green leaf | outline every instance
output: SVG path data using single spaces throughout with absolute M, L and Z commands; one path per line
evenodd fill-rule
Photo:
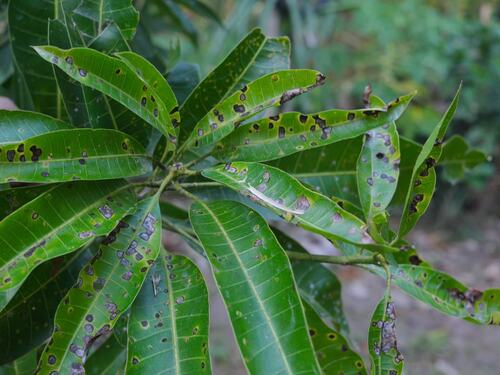
M 205 203 L 200 201 L 193 204 L 190 211 L 190 218 L 194 229 L 204 248 L 209 261 L 218 287 L 226 304 L 237 341 L 249 374 L 276 373 L 296 374 L 301 373 L 320 374 L 308 333 L 302 307 L 297 291 L 288 259 L 264 219 L 250 209 L 238 203 L 227 201 Z
M 97 180 L 136 176 L 142 175 L 151 171 L 151 164 L 142 145 L 127 134 L 115 130 L 105 129 L 72 129 L 56 131 L 32 137 L 19 142 L 3 145 L 3 151 L 0 155 L 0 182 L 59 182 L 75 180 Z
M 399 174 L 400 160 L 399 137 L 394 118 L 383 125 L 366 133 L 362 149 L 359 156 L 357 164 L 357 183 L 359 191 L 359 197 L 366 219 L 370 223 L 380 220 L 386 221 L 385 210 L 390 203 L 396 190 Z M 371 96 L 371 106 L 384 106 L 384 102 L 377 97 Z
M 236 160 L 257 161 L 272 160 L 305 150 L 322 146 L 359 136 L 374 128 L 396 120 L 405 110 L 413 95 L 408 95 L 396 99 L 387 106 L 380 105 L 373 108 L 361 110 L 329 110 L 313 114 L 307 115 L 296 112 L 290 112 L 255 121 L 240 127 L 218 144 L 214 154 L 218 159 L 226 161 Z
M 366 371 L 361 357 L 350 348 L 346 339 L 336 331 L 326 324 L 324 322 L 307 302 L 303 301 L 306 316 L 310 334 L 318 360 L 324 375 L 336 375 L 340 374 L 349 375 L 366 375 Z
M 48 185 L 40 185 L 32 187 L 34 186 L 21 187 L 4 191 L 0 191 L 0 221 L 4 219 L 7 216 L 14 212 L 25 204 L 33 200 L 54 186 Z
M 111 330 L 120 316 L 128 309 L 139 292 L 149 269 L 159 253 L 161 242 L 161 224 L 160 213 L 157 197 L 155 196 L 139 202 L 136 213 L 122 220 L 115 229 L 102 243 L 99 252 L 81 271 L 77 282 L 58 307 L 55 318 L 56 328 L 39 361 L 40 374 L 49 374 L 56 370 L 61 374 L 73 372 L 82 372 L 87 352 L 95 339 Z
M 0 149 L 7 144 L 22 141 L 28 138 L 57 130 L 72 129 L 71 125 L 40 113 L 24 111 L 17 111 L 0 110 Z
M 184 13 L 180 6 L 173 0 L 156 0 L 155 2 L 168 17 L 170 22 L 169 23 L 173 24 L 176 30 L 185 34 L 195 46 L 198 46 L 198 32 L 195 26 L 188 15 Z
M 286 220 L 294 222 L 307 229 L 330 238 L 339 239 L 367 247 L 374 242 L 366 231 L 366 226 L 361 220 L 344 210 L 330 199 L 305 187 L 295 179 L 279 169 L 259 163 L 234 162 L 208 169 L 203 171 L 204 176 L 238 191 L 244 195 L 282 215 Z
M 187 8 L 201 16 L 208 18 L 215 22 L 221 26 L 223 26 L 223 23 L 218 14 L 210 7 L 201 1 L 197 0 L 174 0 L 183 5 Z
M 317 262 L 291 259 L 291 263 L 295 280 L 301 296 L 303 300 L 307 302 L 328 326 L 332 327 L 338 332 L 344 335 L 349 335 L 348 323 L 343 311 L 341 295 L 341 283 L 332 271 L 322 264 Z M 274 229 L 273 231 L 283 248 L 287 251 L 301 252 L 305 253 L 306 251 L 300 244 L 279 230 Z
M 49 0 L 42 2 L 38 1 L 10 0 L 9 5 L 8 22 L 11 45 L 14 59 L 15 73 L 15 82 L 17 90 L 16 104 L 22 108 L 45 113 L 57 117 L 62 116 L 62 104 L 58 95 L 57 85 L 51 67 L 43 62 L 31 46 L 48 44 L 47 33 L 49 19 L 55 17 L 56 8 L 53 0 Z
M 128 328 L 129 337 L 128 348 L 127 374 L 151 374 L 163 372 L 177 374 L 191 373 L 196 374 L 211 373 L 208 349 L 209 318 L 208 299 L 208 294 L 202 274 L 188 258 L 181 256 L 165 253 L 161 254 L 158 260 L 149 272 L 148 281 L 144 283 L 142 289 L 132 307 Z
M 457 107 L 461 89 L 461 85 L 448 109 L 423 146 L 421 151 L 417 158 L 413 171 L 409 189 L 406 198 L 400 225 L 398 237 L 402 237 L 410 231 L 425 212 L 430 203 L 434 192 L 436 180 L 436 173 L 435 168 L 440 158 L 442 150 L 442 145 L 447 128 L 453 117 Z
M 86 48 L 75 48 L 68 50 L 62 50 L 56 47 L 48 46 L 35 47 L 36 51 L 46 60 L 57 66 L 78 82 L 97 90 L 109 96 L 123 105 L 153 126 L 163 134 L 175 141 L 176 135 L 175 130 L 170 120 L 169 113 L 161 101 L 153 101 L 150 97 L 150 89 L 138 75 L 125 63 L 119 59 L 110 57 L 100 52 Z
M 378 304 L 374 312 L 372 317 L 368 335 L 368 347 L 372 364 L 371 375 L 401 375 L 404 367 L 404 359 L 397 346 L 396 329 L 396 317 L 395 308 L 390 296 L 385 296 Z
M 139 20 L 139 14 L 132 4 L 131 6 L 132 0 L 83 0 L 79 6 L 74 12 L 79 15 L 89 19 L 95 23 L 96 30 L 95 34 L 90 36 L 96 36 L 101 33 L 107 23 L 113 22 L 118 25 L 126 39 L 132 39 L 134 35 L 137 24 Z
M 87 361 L 85 365 L 85 373 L 89 375 L 122 375 L 125 373 L 125 369 L 127 353 L 127 349 L 126 345 L 122 345 L 117 339 L 113 333 L 110 336 Z
M 10 215 L 0 222 L 0 246 L 3 250 L 0 257 L 0 292 L 15 287 L 23 282 L 29 274 L 39 263 L 73 251 L 83 246 L 91 241 L 97 236 L 105 235 L 111 231 L 119 220 L 133 209 L 135 204 L 135 194 L 124 181 L 109 181 L 104 183 L 100 182 L 82 182 L 59 185 L 48 191 Z
M 198 65 L 182 62 L 176 65 L 175 65 L 173 69 L 168 73 L 167 78 L 168 82 L 175 94 L 179 104 L 183 104 L 189 95 L 198 84 L 200 79 L 199 74 L 200 76 Z M 183 121 L 181 129 L 185 129 L 185 122 L 183 117 Z
M 92 255 L 91 249 L 85 249 L 78 252 L 43 263 L 34 270 L 10 302 L 0 313 L 0 329 L 2 333 L 0 337 L 0 345 L 3 349 L 0 353 L 0 363 L 5 363 L 13 360 L 42 344 L 51 335 L 53 328 L 53 319 L 59 303 L 76 280 L 79 271 Z
M 220 102 L 226 95 L 234 90 L 238 84 L 247 83 L 256 79 L 263 74 L 275 72 L 275 71 L 288 68 L 289 60 L 284 63 L 276 61 L 273 65 L 274 59 L 281 59 L 281 53 L 276 53 L 272 59 L 264 59 L 264 54 L 261 55 L 261 50 L 274 48 L 280 52 L 280 49 L 266 44 L 267 39 L 260 29 L 256 28 L 246 35 L 228 55 L 192 92 L 180 109 L 183 122 L 180 135 L 181 143 L 186 140 L 198 122 L 208 114 L 210 110 Z M 254 67 L 256 63 L 261 67 L 263 59 L 268 64 L 272 64 L 271 71 L 267 65 L 262 74 L 255 73 L 259 69 Z M 285 50 L 289 56 L 289 45 Z
M 319 72 L 312 70 L 283 70 L 262 77 L 245 86 L 219 103 L 197 123 L 184 147 L 192 148 L 199 153 L 203 153 L 208 147 L 229 134 L 244 120 L 271 106 L 281 105 L 297 96 L 310 90 L 324 83 L 324 76 Z M 183 113 L 181 110 L 181 118 Z
M 15 360 L 11 363 L 6 365 L 0 366 L 0 375 L 31 375 L 35 373 L 36 367 L 36 361 L 37 351 L 33 350 L 23 356 Z
M 450 182 L 454 184 L 463 179 L 466 172 L 487 161 L 488 159 L 484 153 L 478 150 L 473 149 L 471 150 L 462 136 L 454 135 L 449 140 L 444 143 L 441 156 L 439 160 L 439 165 L 444 167 L 444 177 Z

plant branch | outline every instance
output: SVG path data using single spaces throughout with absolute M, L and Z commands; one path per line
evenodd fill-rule
M 217 182 L 196 182 L 188 183 L 190 182 L 186 183 L 181 183 L 177 184 L 184 188 L 189 188 L 208 187 L 215 187 L 222 186 L 222 184 Z

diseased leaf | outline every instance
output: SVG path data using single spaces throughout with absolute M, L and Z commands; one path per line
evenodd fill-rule
M 37 186 L 18 187 L 19 188 L 2 191 L 0 191 L 0 221 L 21 207 L 25 204 L 33 200 L 45 192 L 54 187 L 50 185 L 41 185 Z
M 303 301 L 309 331 L 319 363 L 323 372 L 322 373 L 326 375 L 336 375 L 340 374 L 349 375 L 366 375 L 366 370 L 363 362 L 360 356 L 351 349 L 346 339 L 340 334 L 324 323 L 312 307 L 309 306 L 307 302 Z
M 82 182 L 59 185 L 41 195 L 36 199 L 23 206 L 0 222 L 0 247 L 2 251 L 0 255 L 0 292 L 12 288 L 22 283 L 39 263 L 73 251 L 92 241 L 95 237 L 108 234 L 115 226 L 117 222 L 133 209 L 135 205 L 135 194 L 124 181 L 109 181 L 104 183 L 100 182 Z
M 16 359 L 11 363 L 1 366 L 0 367 L 0 375 L 31 375 L 35 372 L 36 368 L 36 350 L 33 350 L 22 356 Z
M 216 142 L 229 134 L 244 120 L 256 114 L 269 107 L 283 104 L 297 96 L 310 90 L 322 84 L 325 77 L 319 72 L 312 70 L 285 70 L 273 73 L 260 78 L 245 86 L 219 103 L 197 123 L 185 145 L 198 153 L 202 153 Z M 181 118 L 183 114 L 181 110 Z
M 92 257 L 93 249 L 84 249 L 75 253 L 66 255 L 41 264 L 33 271 L 11 301 L 0 313 L 0 346 L 2 350 L 0 354 L 0 363 L 6 363 L 12 361 L 39 346 L 50 337 L 53 329 L 53 319 L 59 303 L 76 280 L 79 272 L 83 266 Z
M 112 22 L 116 23 L 118 25 L 126 39 L 130 39 L 134 36 L 136 27 L 139 20 L 139 14 L 133 6 L 131 0 L 83 0 L 79 6 L 74 12 L 79 15 L 92 20 L 95 24 L 95 32 L 92 36 L 96 36 L 101 33 L 107 23 Z
M 204 176 L 218 182 L 222 183 L 283 216 L 286 220 L 298 224 L 307 229 L 329 237 L 343 240 L 368 247 L 374 242 L 366 231 L 366 226 L 361 220 L 344 210 L 330 199 L 305 187 L 292 177 L 277 168 L 258 163 L 234 162 L 208 169 L 202 172 Z
M 94 180 L 111 179 L 123 177 L 139 176 L 151 171 L 151 164 L 142 145 L 127 134 L 109 129 L 72 129 L 56 131 L 25 139 L 21 142 L 3 145 L 4 152 L 0 153 L 0 182 L 60 182 L 76 180 Z
M 24 140 L 31 137 L 54 131 L 66 129 L 72 129 L 71 125 L 51 117 L 39 113 L 24 111 L 17 111 L 0 110 L 0 151 L 4 146 L 4 145 Z
M 374 128 L 396 120 L 405 110 L 413 95 L 408 95 L 396 99 L 386 107 L 377 103 L 373 108 L 361 110 L 329 110 L 313 114 L 307 115 L 296 112 L 290 112 L 258 120 L 239 127 L 234 132 L 217 144 L 214 154 L 220 160 L 229 161 L 233 160 L 260 161 L 272 160 L 305 150 L 323 146 L 359 136 Z
M 483 163 L 488 160 L 485 154 L 479 150 L 471 149 L 462 136 L 454 135 L 449 140 L 444 143 L 441 156 L 439 160 L 439 165 L 444 167 L 444 177 L 452 183 L 456 183 L 460 180 L 464 178 L 466 172 Z
M 200 201 L 193 204 L 190 211 L 190 218 L 194 229 L 204 248 L 214 274 L 216 282 L 226 304 L 235 334 L 243 359 L 250 374 L 277 373 L 296 374 L 300 373 L 319 374 L 320 370 L 316 361 L 308 333 L 303 311 L 293 277 L 289 261 L 264 219 L 250 209 L 238 203 L 227 201 L 205 203 Z
M 322 264 L 317 262 L 291 259 L 291 263 L 295 280 L 301 296 L 321 318 L 325 322 L 343 335 L 349 335 L 348 323 L 343 311 L 341 295 L 341 283 L 332 271 Z M 305 253 L 306 251 L 300 244 L 279 230 L 274 229 L 273 231 L 283 248 L 287 251 L 301 252 Z
M 442 149 L 442 145 L 447 128 L 453 117 L 457 107 L 461 89 L 461 85 L 448 109 L 423 146 L 421 151 L 417 158 L 413 171 L 409 189 L 406 198 L 400 225 L 398 237 L 402 237 L 410 231 L 425 212 L 430 203 L 434 192 L 436 180 L 436 173 L 435 168 L 441 156 Z
M 402 375 L 404 363 L 404 358 L 398 349 L 396 333 L 396 314 L 394 304 L 389 296 L 385 296 L 379 303 L 376 308 L 372 317 L 368 337 L 368 347 L 372 364 L 371 371 L 371 375 Z
M 109 338 L 101 345 L 95 353 L 91 355 L 85 365 L 85 373 L 89 375 L 121 375 L 125 374 L 125 369 L 127 353 L 127 349 L 126 345 L 122 345 L 116 338 L 114 334 L 111 334 Z
M 57 370 L 60 374 L 74 372 L 82 373 L 88 350 L 96 339 L 111 330 L 119 317 L 130 307 L 146 278 L 147 272 L 159 253 L 161 242 L 161 221 L 157 195 L 139 202 L 136 213 L 119 222 L 118 226 L 103 241 L 97 255 L 81 270 L 77 282 L 58 307 L 55 318 L 56 328 L 39 361 L 39 374 L 49 374 Z
M 128 348 L 127 374 L 151 374 L 164 372 L 175 374 L 211 374 L 211 369 L 208 348 L 209 319 L 208 294 L 202 274 L 188 258 L 163 252 L 151 269 L 147 279 L 132 308 L 128 328 L 129 337 Z
M 113 58 L 94 50 L 86 48 L 76 48 L 65 50 L 50 46 L 35 47 L 36 51 L 46 60 L 57 66 L 78 82 L 97 90 L 109 96 L 142 118 L 162 133 L 175 141 L 176 136 L 175 130 L 170 120 L 169 113 L 161 101 L 148 100 L 148 86 L 144 84 L 143 80 L 121 60 Z
M 357 166 L 357 183 L 359 191 L 359 197 L 366 219 L 370 224 L 379 221 L 387 222 L 385 211 L 392 199 L 396 189 L 399 176 L 400 158 L 399 137 L 394 118 L 382 126 L 369 131 L 365 134 L 363 146 L 358 159 Z M 371 106 L 384 106 L 384 102 L 377 97 L 371 96 Z

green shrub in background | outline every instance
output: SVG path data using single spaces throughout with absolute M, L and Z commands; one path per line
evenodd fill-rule
M 197 85 L 196 69 L 189 65 L 164 66 L 165 56 L 176 59 L 176 50 L 158 50 L 145 27 L 141 29 L 137 10 L 127 0 L 95 1 L 30 2 L 11 0 L 8 9 L 9 44 L 14 70 L 3 86 L 24 110 L 0 112 L 0 342 L 2 371 L 49 374 L 116 373 L 211 373 L 209 338 L 208 294 L 202 274 L 186 254 L 163 245 L 173 231 L 208 261 L 217 287 L 223 298 L 243 360 L 250 374 L 365 374 L 365 364 L 349 345 L 349 332 L 340 299 L 340 281 L 322 263 L 355 265 L 386 279 L 387 289 L 373 315 L 367 338 L 373 374 L 402 374 L 404 359 L 397 346 L 395 307 L 390 295 L 393 285 L 444 314 L 479 324 L 500 324 L 500 289 L 476 291 L 434 268 L 404 239 L 428 208 L 435 189 L 437 166 L 441 163 L 455 179 L 486 158 L 459 137 L 444 137 L 458 106 L 461 87 L 423 145 L 399 136 L 396 123 L 413 99 L 414 93 L 398 97 L 386 103 L 367 89 L 360 109 L 265 113 L 327 83 L 325 75 L 313 69 L 290 69 L 290 42 L 286 37 L 267 38 L 260 29 L 251 30 L 212 72 Z M 292 238 L 293 233 L 275 229 L 276 221 L 290 222 L 327 238 L 343 255 L 311 255 Z M 387 210 L 395 205 L 404 208 L 398 227 L 391 227 Z

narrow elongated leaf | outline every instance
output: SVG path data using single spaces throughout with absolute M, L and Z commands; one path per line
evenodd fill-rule
M 0 221 L 21 207 L 25 204 L 33 200 L 54 186 L 48 185 L 41 185 L 34 187 L 24 187 L 2 191 L 0 193 Z
M 348 335 L 349 331 L 347 320 L 343 312 L 341 294 L 341 283 L 332 271 L 320 263 L 316 262 L 292 259 L 291 262 L 294 275 L 301 297 L 329 326 L 344 335 Z M 299 243 L 289 237 L 279 230 L 273 229 L 274 233 L 282 246 L 286 251 L 303 252 L 307 252 Z
M 210 19 L 215 22 L 222 26 L 223 26 L 223 23 L 216 11 L 201 1 L 199 0 L 177 0 L 177 2 L 183 5 L 187 8 L 201 16 Z
M 250 209 L 238 203 L 227 201 L 204 203 L 200 201 L 192 205 L 190 215 L 194 230 L 202 243 L 214 274 L 217 285 L 225 301 L 243 359 L 250 374 L 274 373 L 293 374 L 303 373 L 320 374 L 309 337 L 302 307 L 294 281 L 289 261 L 264 219 Z
M 479 150 L 471 149 L 462 136 L 454 135 L 448 141 L 444 143 L 442 153 L 439 161 L 439 165 L 444 167 L 445 174 L 444 175 L 446 179 L 452 183 L 455 183 L 464 178 L 466 172 L 483 163 L 488 160 L 485 154 Z
M 88 243 L 97 236 L 105 235 L 111 231 L 119 220 L 133 209 L 135 204 L 135 195 L 125 182 L 119 181 L 110 181 L 105 183 L 99 182 L 83 182 L 60 185 L 48 191 L 10 215 L 0 222 L 0 246 L 3 250 L 0 254 L 0 292 L 12 288 L 23 282 L 29 274 L 39 263 L 73 251 Z
M 375 104 L 373 108 L 361 110 L 330 110 L 308 115 L 295 112 L 286 113 L 259 120 L 240 127 L 218 144 L 214 154 L 218 159 L 226 161 L 236 160 L 257 161 L 263 161 L 277 159 L 301 151 L 360 136 L 370 130 L 396 120 L 405 110 L 413 95 L 407 95 L 395 100 L 385 107 L 379 103 Z
M 16 100 L 17 105 L 24 109 L 33 110 L 57 117 L 61 117 L 63 108 L 58 95 L 57 85 L 51 67 L 44 62 L 30 46 L 47 44 L 47 35 L 49 18 L 55 18 L 55 11 L 54 0 L 36 1 L 13 0 L 9 2 L 8 15 L 8 22 L 10 38 L 14 60 L 16 85 L 18 93 Z
M 265 42 L 266 38 L 260 29 L 253 29 L 229 54 L 192 92 L 181 107 L 180 114 L 183 121 L 182 127 L 180 130 L 180 141 L 184 142 L 188 137 L 196 125 L 215 105 L 221 101 L 237 82 L 239 82 L 253 62 Z
M 119 316 L 127 310 L 134 300 L 146 278 L 147 272 L 159 253 L 161 241 L 161 220 L 157 197 L 153 196 L 140 202 L 135 213 L 121 221 L 112 233 L 104 240 L 98 253 L 81 271 L 77 282 L 58 307 L 55 318 L 55 330 L 40 359 L 39 366 L 40 374 L 50 374 L 53 370 L 61 373 L 82 372 L 87 353 L 93 341 L 113 328 Z
M 435 168 L 440 158 L 442 150 L 442 145 L 447 128 L 453 117 L 457 107 L 461 89 L 460 87 L 448 109 L 427 140 L 423 146 L 421 151 L 417 158 L 413 171 L 409 189 L 406 198 L 398 236 L 402 237 L 410 231 L 425 212 L 430 203 L 434 192 L 436 180 L 436 173 Z
M 305 92 L 322 84 L 325 77 L 319 72 L 312 70 L 285 70 L 266 75 L 245 86 L 218 104 L 197 123 L 186 143 L 187 148 L 193 148 L 198 152 L 202 152 L 219 140 L 231 133 L 242 121 L 266 108 L 282 104 Z
M 398 178 L 399 178 L 400 158 L 399 137 L 394 118 L 383 125 L 366 133 L 362 149 L 359 156 L 357 164 L 357 183 L 359 191 L 359 198 L 366 218 L 369 223 L 376 221 L 378 216 L 385 222 L 385 210 L 391 201 L 396 190 Z M 384 102 L 377 97 L 371 95 L 371 106 L 384 106 Z
M 71 129 L 67 130 L 61 130 L 28 138 L 20 142 L 2 145 L 4 152 L 0 152 L 0 182 L 59 182 L 75 180 L 95 180 L 110 179 L 143 175 L 151 170 L 151 164 L 142 145 L 125 133 L 108 129 Z
M 148 86 L 144 84 L 143 80 L 121 60 L 113 58 L 94 50 L 86 48 L 76 48 L 65 50 L 50 46 L 34 48 L 46 60 L 57 66 L 78 82 L 95 89 L 109 96 L 123 105 L 153 126 L 163 134 L 174 139 L 176 135 L 167 110 L 160 101 L 154 102 L 148 99 Z
M 3 349 L 0 353 L 0 363 L 5 363 L 13 360 L 42 344 L 51 335 L 53 328 L 53 319 L 59 303 L 76 280 L 79 272 L 83 266 L 92 257 L 92 249 L 85 249 L 76 253 L 67 255 L 39 265 L 30 275 L 11 301 L 0 313 L 0 329 L 2 333 L 0 337 L 0 345 Z
M 24 111 L 14 111 L 0 110 L 0 150 L 4 145 L 24 140 L 31 137 L 54 131 L 65 129 L 72 129 L 71 125 L 40 113 Z
M 128 348 L 127 374 L 151 374 L 164 372 L 175 374 L 211 374 L 211 369 L 208 348 L 209 317 L 208 302 L 208 294 L 202 274 L 188 258 L 163 252 L 156 263 L 151 269 L 148 277 L 132 308 L 128 328 L 129 339 Z
M 37 358 L 36 357 L 37 353 L 36 350 L 32 350 L 32 351 L 19 358 L 18 358 L 11 363 L 6 365 L 0 366 L 0 375 L 31 375 L 35 372 L 36 368 L 36 362 Z
M 199 68 L 197 65 L 182 62 L 174 66 L 167 76 L 168 82 L 175 94 L 179 104 L 183 104 L 184 102 L 199 82 L 200 78 Z M 185 119 L 183 118 L 182 130 L 186 127 L 185 124 Z M 180 131 L 181 134 L 186 131 Z
M 134 36 L 136 27 L 139 20 L 139 14 L 132 4 L 132 0 L 84 0 L 75 11 L 75 13 L 91 20 L 96 24 L 96 33 L 93 35 L 96 36 L 101 33 L 107 23 L 112 22 L 117 23 L 126 39 L 130 39 Z
M 366 370 L 363 362 L 360 356 L 351 349 L 347 341 L 343 336 L 323 322 L 316 312 L 304 301 L 303 303 L 304 307 L 310 334 L 318 360 L 324 375 L 336 375 L 340 374 L 349 375 L 366 375 Z
M 112 334 L 87 361 L 85 365 L 85 373 L 89 375 L 122 375 L 125 373 L 125 369 L 127 354 L 127 347 L 119 342 L 114 334 Z
M 368 347 L 372 364 L 371 371 L 371 375 L 401 375 L 403 370 L 404 363 L 404 359 L 402 355 L 398 350 L 396 334 L 396 314 L 394 305 L 389 296 L 385 296 L 379 303 L 376 308 L 372 317 L 368 337 Z
M 305 187 L 292 177 L 277 168 L 258 163 L 235 162 L 219 166 L 203 171 L 204 176 L 218 182 L 222 183 L 280 214 L 287 220 L 297 223 L 305 228 L 329 237 L 344 240 L 358 245 L 369 246 L 373 241 L 366 231 L 366 226 L 361 220 L 344 210 L 330 199 Z

